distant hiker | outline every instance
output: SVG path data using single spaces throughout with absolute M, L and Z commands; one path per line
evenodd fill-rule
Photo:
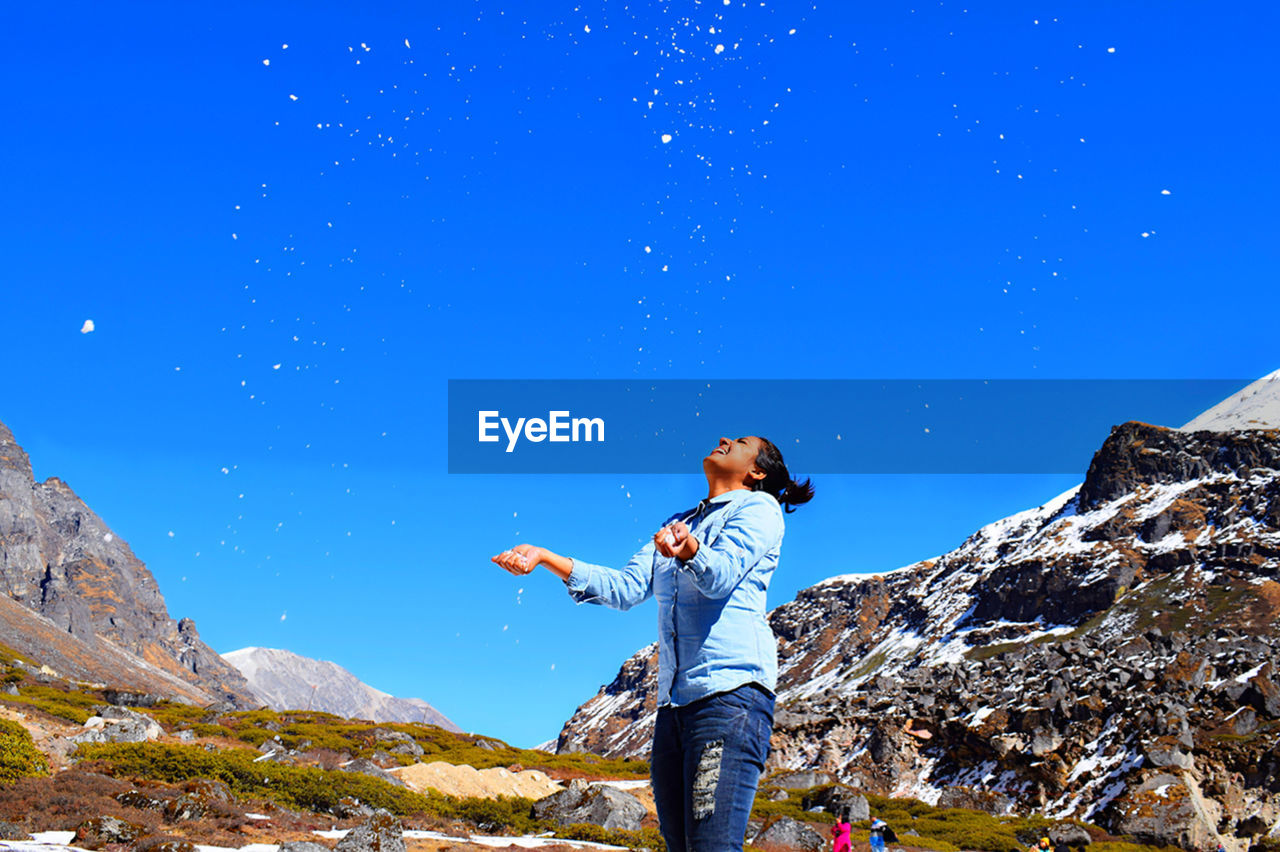
M 1221 841 L 1217 843 L 1216 852 L 1227 852 L 1224 845 Z
M 891 831 L 887 823 L 883 819 L 875 818 L 872 822 L 870 828 L 870 844 L 873 852 L 885 852 L 885 844 Z M 891 840 L 897 841 L 896 834 Z
M 491 558 L 515 576 L 524 576 L 542 564 L 564 581 L 573 600 L 626 610 L 656 596 L 659 626 L 657 715 L 649 770 L 660 827 L 668 852 L 717 852 L 741 849 L 759 778 L 770 750 L 777 672 L 777 644 L 766 616 L 766 592 L 779 559 L 785 512 L 812 499 L 813 483 L 793 481 L 777 448 L 765 438 L 752 436 L 724 439 L 701 461 L 709 492 L 694 510 L 670 516 L 647 544 L 620 570 L 588 563 L 523 543 Z
M 1071 852 L 1070 848 L 1066 842 L 1060 839 L 1053 846 L 1053 852 Z
M 1047 836 L 1040 838 L 1037 848 L 1037 852 L 1050 852 L 1051 846 L 1051 841 Z
M 852 852 L 851 835 L 852 824 L 847 821 L 847 815 L 842 814 L 837 817 L 837 821 L 832 827 L 831 831 L 833 843 L 833 848 L 832 852 Z

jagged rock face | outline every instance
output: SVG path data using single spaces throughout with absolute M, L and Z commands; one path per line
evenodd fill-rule
M 153 667 L 187 681 L 212 698 L 226 699 L 247 706 L 253 703 L 252 693 L 241 675 L 201 641 L 192 621 L 171 619 L 154 577 L 120 537 L 116 536 L 75 494 L 67 484 L 56 478 L 36 483 L 28 457 L 5 426 L 0 423 L 0 581 L 8 597 L 44 617 L 80 641 L 91 644 L 104 640 Z
M 825 771 L 858 790 L 937 801 L 949 787 L 992 810 L 1032 811 L 1089 819 L 1161 842 L 1193 847 L 1216 832 L 1270 830 L 1280 812 L 1280 432 L 1184 433 L 1138 423 L 1117 426 L 1095 456 L 1084 483 L 1041 506 L 987 525 L 950 553 L 875 577 L 839 576 L 803 591 L 769 615 L 779 646 L 779 696 L 770 769 Z M 645 756 L 650 745 L 656 652 L 651 646 L 627 661 L 619 678 L 580 708 L 561 733 L 560 744 L 616 756 Z

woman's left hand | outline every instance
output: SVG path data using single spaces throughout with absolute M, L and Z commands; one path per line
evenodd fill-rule
M 699 548 L 699 542 L 690 532 L 686 524 L 681 521 L 677 521 L 661 529 L 654 535 L 655 547 L 660 554 L 666 557 L 687 561 L 691 560 Z

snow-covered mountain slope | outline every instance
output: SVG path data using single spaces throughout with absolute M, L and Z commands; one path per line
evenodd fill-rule
M 457 732 L 459 728 L 425 701 L 415 698 L 398 698 L 365 684 L 349 671 L 335 663 L 307 658 L 286 650 L 251 647 L 221 655 L 242 673 L 262 702 L 275 710 L 316 710 L 350 718 L 376 721 L 424 722 Z
M 1181 427 L 1179 431 L 1190 432 L 1200 430 L 1223 431 L 1250 429 L 1280 429 L 1280 369 L 1252 383 L 1237 393 L 1202 413 Z

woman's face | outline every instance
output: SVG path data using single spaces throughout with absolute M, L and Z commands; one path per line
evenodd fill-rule
M 756 460 L 761 447 L 759 439 L 754 436 L 746 436 L 733 439 L 721 437 L 716 448 L 703 459 L 704 473 L 719 479 L 731 479 L 735 482 L 745 482 L 750 478 L 764 478 L 747 476 L 753 472 L 764 474 L 756 466 Z

